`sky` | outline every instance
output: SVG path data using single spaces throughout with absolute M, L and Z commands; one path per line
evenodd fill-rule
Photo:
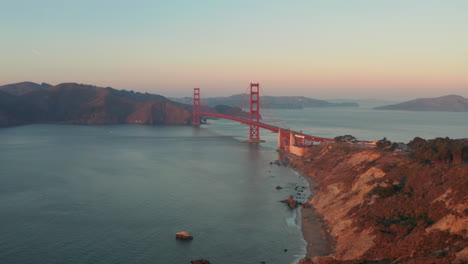
M 230 95 L 245 92 L 250 82 L 259 82 L 265 95 L 301 95 L 319 98 L 376 98 L 397 99 L 458 94 L 468 98 L 468 0 L 238 0 L 234 1 L 214 0 L 71 0 L 0 0 L 0 85 L 24 81 L 55 83 L 73 82 L 174 96 L 191 96 L 193 87 L 201 87 L 202 97 Z

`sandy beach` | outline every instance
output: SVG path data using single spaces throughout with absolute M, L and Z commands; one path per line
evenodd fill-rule
M 304 238 L 307 243 L 307 250 L 306 257 L 311 258 L 315 256 L 324 256 L 330 254 L 332 247 L 332 241 L 326 230 L 326 226 L 323 222 L 320 216 L 310 204 L 306 204 L 305 206 L 301 208 L 302 226 L 302 230 Z M 308 199 L 309 202 L 312 199 L 316 192 L 314 189 L 314 180 L 310 176 L 306 175 L 299 171 L 304 178 L 308 181 L 311 194 Z

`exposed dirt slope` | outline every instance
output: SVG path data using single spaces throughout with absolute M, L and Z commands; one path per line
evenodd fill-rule
M 318 193 L 310 202 L 322 216 L 334 241 L 335 252 L 328 256 L 305 259 L 301 263 L 465 263 L 468 259 L 467 235 L 468 221 L 468 161 L 464 160 L 468 152 L 468 140 L 437 139 L 432 141 L 411 142 L 416 151 L 396 154 L 392 151 L 360 147 L 344 143 L 326 146 L 318 146 L 311 149 L 307 156 L 294 162 L 296 167 L 315 179 Z M 448 152 L 452 153 L 452 158 L 445 158 Z

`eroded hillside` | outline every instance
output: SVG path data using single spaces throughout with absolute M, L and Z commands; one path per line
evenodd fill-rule
M 380 261 L 364 263 L 462 263 L 468 260 L 467 236 L 468 220 L 468 202 L 467 198 L 468 182 L 468 140 L 437 139 L 430 141 L 416 139 L 408 145 L 413 147 L 413 151 L 396 153 L 391 148 L 383 149 L 360 147 L 344 143 L 313 147 L 307 156 L 294 162 L 296 167 L 314 179 L 318 190 L 317 195 L 309 202 L 322 216 L 330 234 L 334 241 L 334 251 L 331 255 L 304 259 L 301 263 L 363 263 L 362 261 Z

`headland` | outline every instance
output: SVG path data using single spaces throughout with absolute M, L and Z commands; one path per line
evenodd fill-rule
M 378 144 L 378 147 L 359 146 L 347 143 L 340 143 L 312 147 L 304 157 L 292 160 L 292 167 L 301 172 L 310 182 L 311 192 L 315 194 L 302 209 L 303 232 L 308 245 L 308 255 L 299 263 L 412 263 L 466 263 L 468 256 L 467 230 L 468 226 L 468 209 L 466 192 L 468 181 L 468 140 L 436 139 L 427 141 L 416 137 L 404 149 L 393 144 Z M 330 253 L 322 256 L 313 255 L 313 237 L 317 235 L 311 226 L 309 219 L 314 218 L 317 214 L 321 215 L 323 224 L 330 241 Z

